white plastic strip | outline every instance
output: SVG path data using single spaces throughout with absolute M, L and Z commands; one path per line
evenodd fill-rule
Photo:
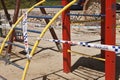
M 53 42 L 63 43 L 73 45 L 77 45 L 91 48 L 95 48 L 103 50 L 112 51 L 113 52 L 120 53 L 120 46 L 108 45 L 100 44 L 96 44 L 84 42 L 80 42 L 72 41 L 58 40 L 52 39 L 42 39 L 44 38 L 40 39 L 43 40 Z
M 27 57 L 29 55 L 29 51 L 28 40 L 27 27 L 28 27 L 27 20 L 27 13 L 25 13 L 23 19 L 22 24 L 23 32 L 24 42 L 25 50 L 27 54 Z

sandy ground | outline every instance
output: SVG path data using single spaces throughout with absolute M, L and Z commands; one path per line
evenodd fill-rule
M 72 62 L 71 66 L 72 72 L 68 73 L 67 74 L 63 72 L 63 57 L 62 53 L 59 52 L 55 44 L 55 43 L 44 41 L 42 39 L 32 59 L 29 69 L 27 73 L 26 80 L 105 80 L 104 66 L 105 66 L 103 61 L 101 61 L 89 58 L 84 57 L 80 55 L 74 54 L 72 54 L 71 61 Z M 26 63 L 26 58 L 24 54 L 23 49 L 13 46 L 12 53 L 10 61 L 14 63 L 8 64 L 4 64 L 6 63 L 2 60 L 0 60 L 0 80 L 21 80 L 23 70 L 13 65 L 21 66 L 19 67 L 24 67 Z M 71 29 L 71 40 L 76 41 L 82 41 L 86 42 L 89 41 L 100 40 L 100 32 L 99 34 L 100 29 L 86 30 L 88 29 L 80 28 L 79 27 L 77 28 Z M 88 54 L 92 56 L 96 56 L 99 57 L 100 55 L 100 50 L 91 48 L 87 48 L 78 46 L 72 46 L 72 50 L 75 51 L 82 53 Z M 37 37 L 40 35 L 38 34 L 32 33 L 27 35 L 29 35 L 29 45 L 32 49 L 33 45 L 37 39 Z M 117 73 L 116 80 L 120 79 L 119 78 L 120 70 L 120 64 L 118 64 L 119 60 L 120 62 L 119 54 L 117 57 L 117 64 L 116 70 L 117 68 Z M 59 39 L 61 39 L 62 35 L 62 29 L 60 28 L 56 28 L 55 26 L 55 31 Z M 120 38 L 120 34 L 118 28 L 116 32 L 117 39 L 116 41 L 118 45 L 120 44 L 119 40 Z M 47 31 L 47 32 L 43 38 L 50 39 L 52 38 L 49 31 Z M 35 27 L 31 27 L 29 28 L 41 31 L 44 28 Z M 23 44 L 16 42 L 15 43 L 23 45 Z M 94 42 L 97 43 L 101 43 L 99 42 Z M 3 52 L 5 52 L 4 50 Z M 2 38 L 1 39 L 2 41 Z
M 104 62 L 89 58 L 84 57 L 80 55 L 74 54 L 72 54 L 72 64 L 71 66 L 72 72 L 71 72 L 67 74 L 63 72 L 63 57 L 62 53 L 59 52 L 55 44 L 51 42 L 44 41 L 42 40 L 38 47 L 38 48 L 35 55 L 33 56 L 29 69 L 27 73 L 26 80 L 105 80 L 104 77 L 105 77 L 104 68 Z M 20 80 L 22 76 L 23 70 L 20 69 L 11 64 L 4 64 L 6 63 L 2 60 L 0 60 L 0 80 Z M 72 29 L 71 32 L 72 32 L 71 37 L 72 35 L 72 40 L 77 41 L 85 41 L 99 40 L 100 38 L 100 36 L 98 32 L 94 33 L 81 30 L 81 32 L 77 31 L 74 29 Z M 24 50 L 14 46 L 13 47 L 13 51 L 10 62 L 11 61 L 15 64 L 19 65 L 23 67 L 25 66 L 26 60 L 25 55 L 23 55 L 22 51 Z M 92 49 L 78 46 L 72 46 L 72 50 L 75 51 L 82 53 L 88 54 L 92 56 L 96 56 L 99 57 L 100 55 L 100 50 L 96 49 Z M 29 43 L 31 44 L 30 46 L 31 48 L 34 42 L 37 38 L 38 34 L 31 34 L 29 37 Z M 55 28 L 56 33 L 58 36 L 60 40 L 61 38 L 61 28 Z M 48 39 L 51 38 L 50 32 L 48 30 L 44 37 Z M 117 62 L 117 78 L 119 78 L 120 70 L 119 68 L 120 66 Z M 120 61 L 119 56 L 117 56 L 117 60 Z M 120 37 L 117 36 L 117 39 L 119 39 Z M 119 34 L 119 32 L 116 33 Z M 17 43 L 19 42 L 14 42 Z M 99 43 L 98 41 L 97 43 Z M 89 37 L 89 40 L 88 39 Z

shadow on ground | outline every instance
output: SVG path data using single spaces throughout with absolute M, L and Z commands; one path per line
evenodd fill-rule
M 105 70 L 105 66 L 104 61 L 101 61 L 89 58 L 84 57 L 80 57 L 72 67 L 72 72 L 67 74 L 62 71 L 62 69 L 57 71 L 54 71 L 48 74 L 46 74 L 42 76 L 31 79 L 34 80 L 53 80 L 52 76 L 53 77 L 57 77 L 53 79 L 56 80 L 60 80 L 58 79 L 63 80 L 78 80 L 76 79 L 83 80 L 90 80 L 88 79 L 93 80 L 100 80 L 98 79 L 103 80 L 105 80 L 105 72 L 104 74 Z M 120 60 L 120 56 L 117 56 L 116 63 L 117 61 L 116 65 L 116 69 L 117 73 L 116 72 L 117 76 L 116 74 L 116 80 L 119 80 L 120 76 L 119 78 L 120 72 L 120 63 L 119 65 Z M 101 55 L 96 55 L 94 56 L 98 57 Z M 73 77 L 70 77 L 71 76 Z
M 105 76 L 105 62 L 103 61 L 101 61 L 89 58 L 82 57 L 78 59 L 76 63 L 72 66 L 72 71 L 76 70 L 77 69 L 81 66 L 86 68 L 100 72 L 103 72 L 104 74 L 104 78 Z M 119 64 L 120 60 L 120 56 L 116 56 L 116 79 L 114 80 L 119 80 L 120 76 L 120 62 Z M 100 57 L 100 55 L 96 55 L 93 57 Z M 97 80 L 96 78 L 95 80 Z
M 42 76 L 31 79 L 34 80 L 97 80 L 102 77 L 104 77 L 105 73 L 104 75 L 104 62 L 103 62 L 96 60 L 88 58 L 82 57 L 78 59 L 76 63 L 72 66 L 72 72 L 67 74 L 65 73 L 64 73 L 62 69 L 57 71 L 54 71 L 48 74 L 46 74 Z M 100 67 L 97 67 L 98 66 Z
M 7 80 L 7 79 L 0 75 L 0 80 Z

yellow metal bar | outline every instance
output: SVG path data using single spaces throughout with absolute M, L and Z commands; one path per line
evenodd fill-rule
M 41 39 L 43 37 L 45 33 L 49 28 L 51 24 L 55 21 L 60 14 L 74 4 L 77 0 L 74 0 L 72 1 L 63 8 L 57 13 L 55 15 L 51 20 L 46 26 L 42 32 L 39 36 Z M 28 70 L 30 64 L 30 60 L 28 58 L 26 65 L 22 76 L 22 80 L 25 80 L 26 74 Z M 40 41 L 41 40 L 37 40 L 34 45 L 32 50 L 30 54 L 30 56 L 33 56 L 34 53 Z
M 116 26 L 116 28 L 120 28 L 120 26 Z
M 82 55 L 86 57 L 87 57 L 98 60 L 103 61 L 105 61 L 105 59 L 96 57 L 94 57 L 90 55 L 85 54 L 74 51 L 69 50 L 67 51 L 73 53 L 77 54 Z
M 24 13 L 15 23 L 12 27 L 8 33 L 6 37 L 2 43 L 0 49 L 0 56 L 2 53 L 2 51 L 4 47 L 6 42 L 11 34 L 13 30 L 22 19 L 23 19 L 24 15 Z M 35 6 L 37 6 L 43 3 L 44 2 L 46 1 L 44 0 L 43 0 L 39 2 L 34 5 L 30 8 L 28 9 L 26 13 L 32 12 L 30 11 L 33 10 Z

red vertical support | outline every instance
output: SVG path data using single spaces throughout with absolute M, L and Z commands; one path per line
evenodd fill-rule
M 68 9 L 62 13 L 62 27 L 63 27 L 62 29 L 63 33 L 62 31 L 63 35 L 62 33 L 63 40 L 67 40 L 70 41 L 70 16 L 66 14 L 70 12 L 70 10 Z M 71 54 L 67 52 L 69 51 L 66 50 L 70 50 L 70 45 L 68 44 L 63 44 L 63 70 L 66 74 L 67 73 L 71 71 Z M 62 4 L 64 7 L 67 3 L 68 5 L 69 0 L 62 0 Z
M 10 16 L 10 14 L 9 14 L 5 4 L 5 0 L 1 0 L 1 3 L 3 7 L 6 17 L 9 22 L 10 26 L 12 26 L 12 22 Z
M 115 35 L 116 29 L 116 0 L 101 0 L 102 6 L 101 5 L 102 9 L 102 14 L 105 14 L 105 17 L 101 19 L 103 19 L 101 26 L 101 38 L 102 42 L 100 43 L 105 44 L 115 45 L 116 41 L 116 33 Z M 116 69 L 116 54 L 114 52 L 106 51 L 102 51 L 102 54 L 105 54 L 105 60 L 106 58 L 105 65 L 105 80 L 115 80 L 116 73 L 115 69 L 116 71 L 115 67 Z
M 16 0 L 16 5 L 14 13 L 13 21 L 13 25 L 17 20 L 18 16 L 20 7 L 20 4 L 21 0 Z M 12 42 L 13 42 L 13 40 L 15 36 L 15 31 L 14 29 L 10 37 L 9 41 Z M 13 46 L 9 44 L 7 49 L 7 53 L 11 53 L 12 47 Z

